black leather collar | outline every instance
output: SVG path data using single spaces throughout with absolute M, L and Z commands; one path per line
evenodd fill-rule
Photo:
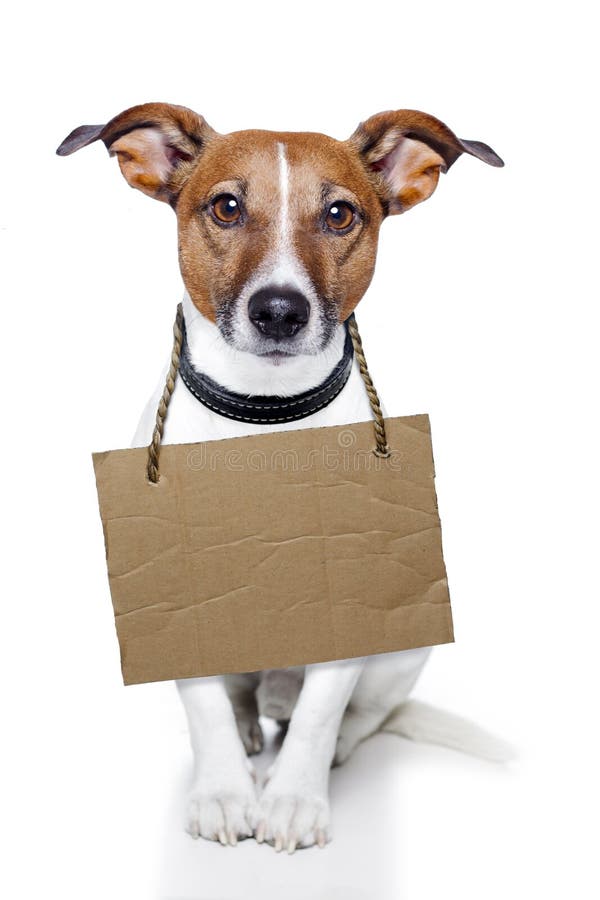
M 191 362 L 184 320 L 182 327 L 183 336 L 180 356 L 179 373 L 188 390 L 204 405 L 214 411 L 228 418 L 246 422 L 263 424 L 289 422 L 304 418 L 327 406 L 341 391 L 349 377 L 354 356 L 352 340 L 346 323 L 346 335 L 343 356 L 326 379 L 314 388 L 299 394 L 285 397 L 260 395 L 248 396 L 233 392 L 195 369 Z

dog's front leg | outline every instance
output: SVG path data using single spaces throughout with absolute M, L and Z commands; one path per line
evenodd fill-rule
M 205 838 L 235 845 L 238 839 L 252 835 L 252 824 L 256 817 L 256 795 L 251 766 L 238 733 L 234 713 L 222 679 L 216 676 L 181 680 L 176 683 L 187 714 L 194 757 L 194 775 L 187 816 L 187 829 L 192 836 Z
M 364 664 L 363 658 L 308 666 L 300 695 L 292 716 L 285 740 L 260 800 L 256 833 L 257 841 L 273 842 L 277 851 L 285 847 L 292 853 L 298 846 L 306 847 L 316 843 L 323 847 L 329 837 L 330 817 L 328 795 L 329 772 L 334 754 L 338 732 L 343 714 Z

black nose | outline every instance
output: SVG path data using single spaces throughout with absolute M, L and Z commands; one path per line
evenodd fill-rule
M 310 304 L 306 297 L 296 290 L 272 288 L 267 287 L 258 291 L 251 296 L 248 306 L 248 314 L 252 323 L 263 335 L 277 339 L 293 337 L 307 324 L 310 311 Z

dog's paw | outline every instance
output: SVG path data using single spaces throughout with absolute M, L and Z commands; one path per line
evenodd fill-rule
M 264 738 L 262 729 L 258 719 L 254 718 L 246 717 L 237 719 L 237 725 L 239 734 L 247 754 L 252 755 L 260 753 L 263 749 L 264 745 Z
M 322 848 L 330 839 L 330 816 L 329 803 L 326 795 L 300 790 L 293 791 L 281 790 L 277 787 L 276 779 L 272 779 L 261 796 L 254 822 L 256 839 L 258 843 L 266 842 L 273 845 L 277 852 L 286 849 L 288 853 L 293 853 L 298 847 L 309 847 L 315 844 Z
M 206 778 L 200 779 L 195 783 L 189 797 L 187 812 L 186 829 L 193 838 L 203 837 L 209 840 L 218 841 L 223 845 L 235 846 L 239 840 L 253 836 L 253 826 L 257 816 L 257 802 L 254 782 L 250 770 L 242 770 L 234 777 L 214 779 L 208 774 Z

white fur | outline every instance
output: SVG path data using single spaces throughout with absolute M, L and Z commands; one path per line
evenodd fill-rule
M 515 750 L 507 743 L 462 717 L 439 710 L 419 701 L 410 700 L 393 711 L 391 716 L 381 726 L 382 731 L 400 735 L 416 741 L 439 744 L 443 746 L 456 749 L 493 762 L 507 762 L 515 757 Z

